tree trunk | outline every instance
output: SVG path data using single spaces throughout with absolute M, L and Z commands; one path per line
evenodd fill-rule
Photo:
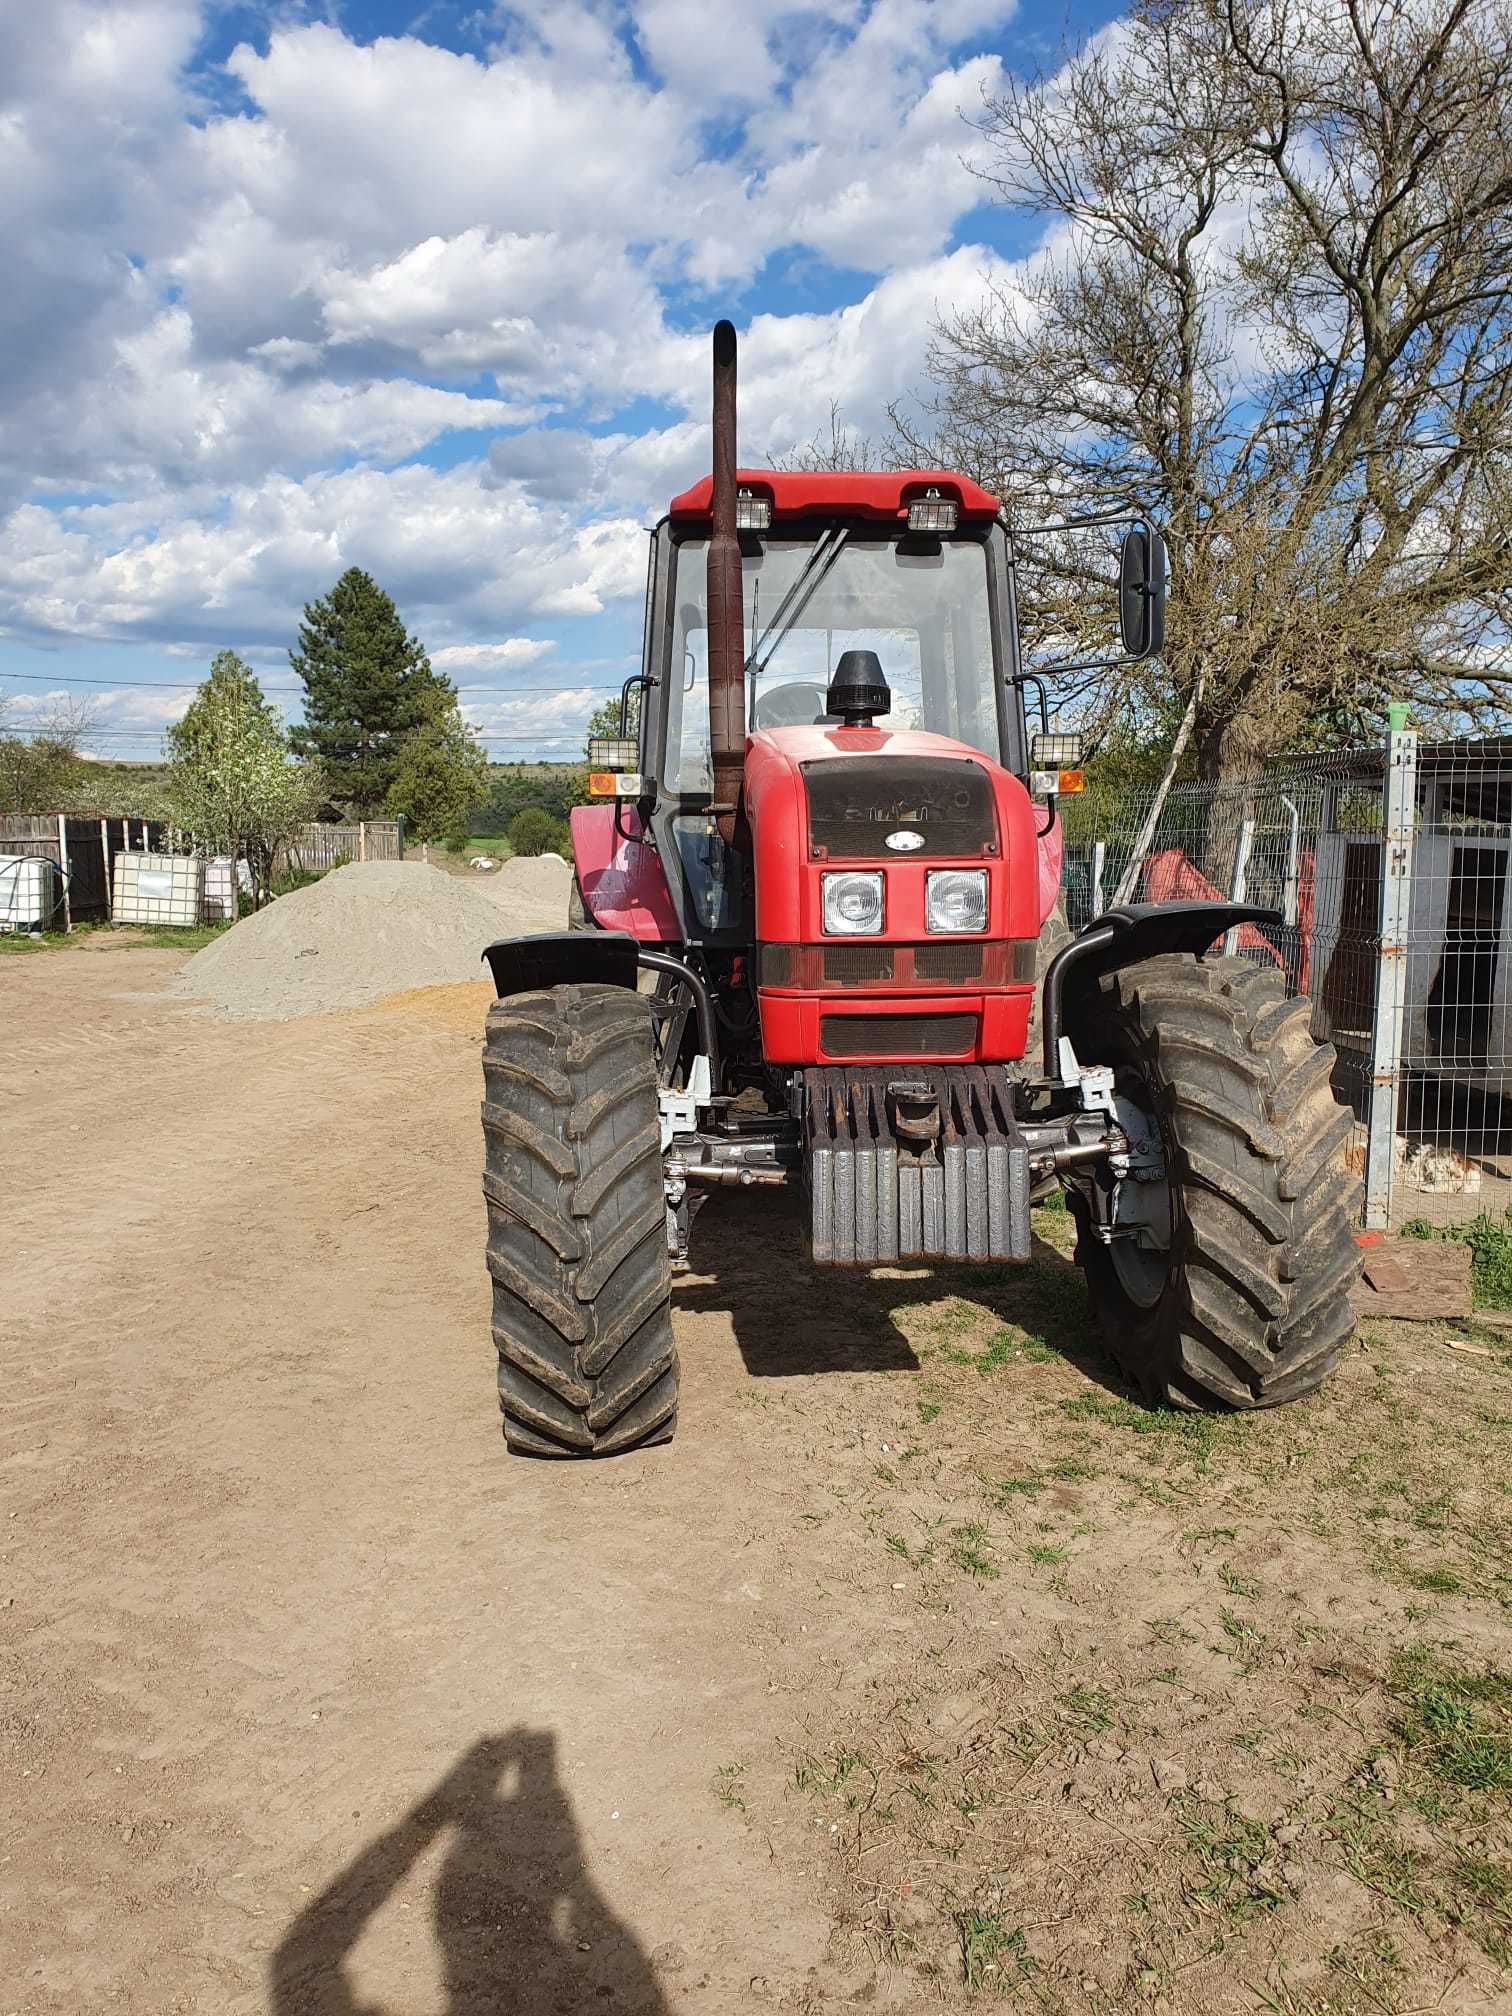
M 1230 896 L 1242 824 L 1253 815 L 1256 788 L 1263 773 L 1265 752 L 1254 723 L 1239 715 L 1214 725 L 1199 752 L 1200 775 L 1212 788 L 1213 794 L 1206 818 L 1201 858 L 1197 864 L 1221 897 Z

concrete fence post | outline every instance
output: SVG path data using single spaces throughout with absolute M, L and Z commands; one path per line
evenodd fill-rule
M 56 815 L 58 853 L 62 895 L 63 928 L 66 935 L 72 930 L 69 886 L 70 868 L 65 815 L 60 813 Z
M 1405 726 L 1405 709 L 1393 706 L 1385 760 L 1382 830 L 1382 866 L 1375 995 L 1371 1042 L 1365 1220 L 1368 1229 L 1387 1228 L 1391 1218 L 1400 1063 L 1405 1020 L 1408 938 L 1410 925 L 1417 787 L 1418 736 Z

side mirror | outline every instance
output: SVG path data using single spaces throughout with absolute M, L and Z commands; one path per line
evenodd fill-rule
M 1131 527 L 1123 539 L 1120 563 L 1119 605 L 1121 637 L 1125 653 L 1136 660 L 1145 658 L 1161 650 L 1165 639 L 1166 549 L 1163 535 L 1152 526 L 1138 525 Z

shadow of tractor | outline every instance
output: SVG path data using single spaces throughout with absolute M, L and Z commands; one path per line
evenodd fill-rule
M 881 1275 L 864 1270 L 814 1266 L 801 1197 L 783 1186 L 715 1192 L 694 1221 L 691 1274 L 674 1278 L 674 1309 L 692 1314 L 727 1314 L 748 1372 L 757 1377 L 786 1377 L 828 1372 L 917 1372 L 923 1368 L 914 1337 L 956 1359 L 978 1357 L 950 1344 L 951 1328 L 978 1333 L 993 1322 L 1020 1333 L 1029 1355 L 1054 1354 L 1098 1384 L 1122 1395 L 1127 1389 L 1100 1349 L 1080 1272 L 1068 1258 L 1036 1236 L 1031 1260 L 1024 1264 L 900 1266 Z

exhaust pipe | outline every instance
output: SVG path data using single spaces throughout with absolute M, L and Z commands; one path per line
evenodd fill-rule
M 736 528 L 736 404 L 737 342 L 733 323 L 722 319 L 713 330 L 712 477 L 712 531 L 707 560 L 708 667 L 713 802 L 711 806 L 721 840 L 732 843 L 743 780 L 746 733 L 745 710 L 743 589 L 741 557 Z

